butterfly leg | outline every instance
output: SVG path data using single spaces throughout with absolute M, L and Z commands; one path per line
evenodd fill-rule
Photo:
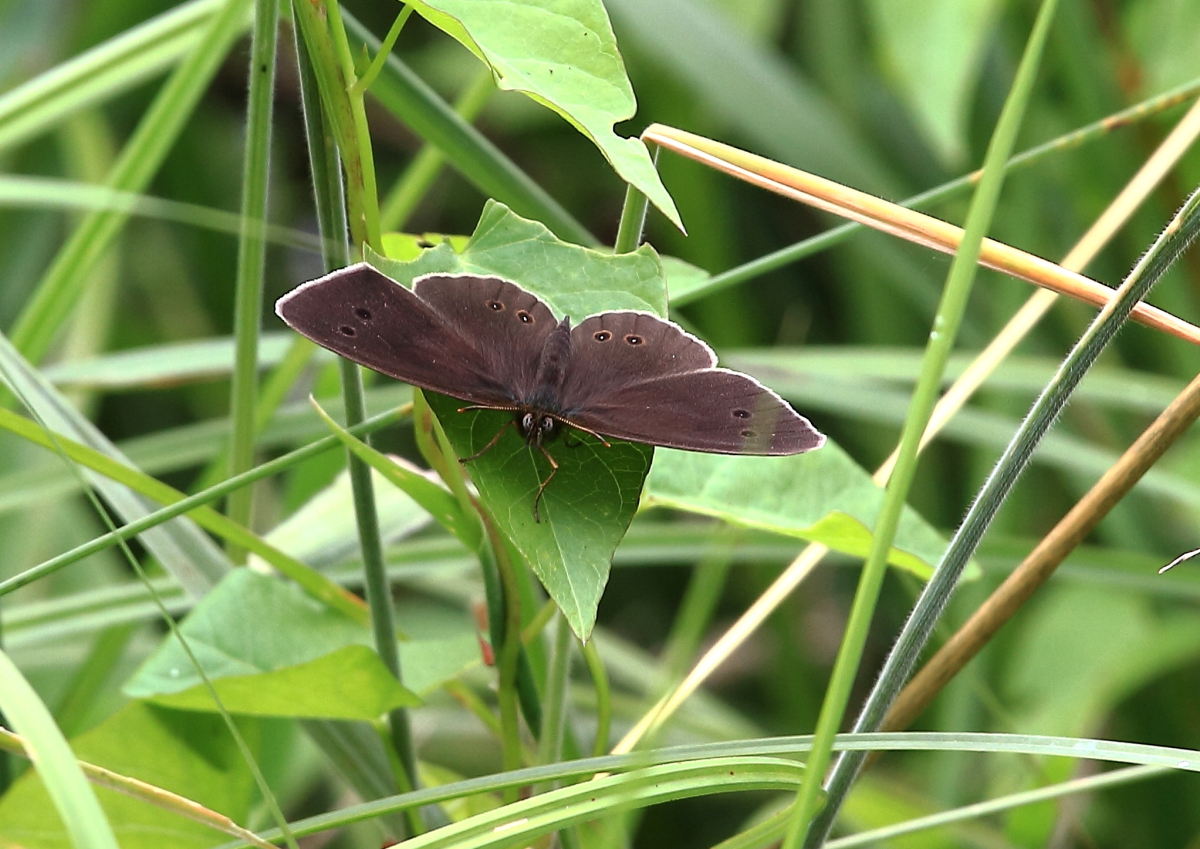
M 551 466 L 551 470 L 549 474 L 540 484 L 536 493 L 533 505 L 533 515 L 536 523 L 540 523 L 540 519 L 538 506 L 541 496 L 551 480 L 557 472 L 559 467 L 557 463 L 543 445 L 537 444 L 539 449 L 547 459 Z
M 471 456 L 458 459 L 461 464 L 477 459 L 493 447 L 499 440 L 506 429 L 510 426 L 515 426 L 515 422 L 511 421 L 497 431 L 495 435 L 482 449 Z

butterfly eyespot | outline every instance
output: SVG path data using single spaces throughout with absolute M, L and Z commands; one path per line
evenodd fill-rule
M 373 317 L 370 309 L 359 307 L 354 310 L 356 316 L 360 319 L 364 320 L 369 320 Z
M 356 336 L 356 332 L 354 328 L 345 324 L 338 328 L 342 335 L 350 337 Z
M 487 302 L 487 307 L 493 311 L 501 311 L 505 309 L 504 304 L 495 300 L 491 300 Z
M 757 436 L 757 432 L 748 429 L 741 431 L 741 436 L 744 438 L 753 438 Z
M 522 323 L 528 324 L 532 324 L 534 320 L 531 314 L 524 310 L 519 310 L 516 314 L 519 319 Z
M 611 332 L 604 330 L 594 332 L 593 337 L 597 342 L 605 342 L 612 338 Z
M 629 344 L 634 346 L 643 344 L 644 341 L 642 337 L 634 334 L 629 334 L 624 337 L 624 341 Z
M 751 413 L 749 411 L 742 409 L 735 409 L 732 411 L 732 415 L 737 418 L 743 419 L 747 419 L 751 417 Z

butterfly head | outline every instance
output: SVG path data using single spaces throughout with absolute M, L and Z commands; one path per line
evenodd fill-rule
M 550 415 L 536 410 L 526 410 L 518 412 L 517 426 L 528 446 L 540 446 L 547 442 L 551 441 L 558 435 L 561 426 L 559 420 Z

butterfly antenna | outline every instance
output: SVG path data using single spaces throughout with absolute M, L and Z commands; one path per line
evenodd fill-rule
M 611 447 L 610 443 L 603 436 L 597 432 L 588 428 L 579 425 L 569 419 L 551 414 L 551 416 L 564 425 L 571 428 L 588 434 L 594 437 L 606 448 Z M 580 443 L 576 443 L 573 447 L 578 447 Z

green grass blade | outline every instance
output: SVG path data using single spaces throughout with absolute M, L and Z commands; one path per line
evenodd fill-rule
M 246 4 L 241 0 L 227 0 L 208 23 L 205 33 L 186 60 L 177 67 L 143 118 L 109 175 L 108 186 L 123 191 L 141 191 L 155 174 L 233 42 L 244 30 L 246 23 Z M 119 211 L 89 214 L 70 237 L 41 281 L 33 298 L 25 305 L 11 332 L 12 344 L 31 361 L 39 361 L 47 350 L 55 333 L 70 314 L 86 281 L 91 266 L 112 244 L 128 217 Z
M 191 0 L 113 38 L 0 95 L 0 152 L 56 127 L 65 117 L 91 105 L 109 100 L 137 85 L 175 62 L 194 48 L 224 0 Z
M 70 837 L 73 846 L 79 849 L 118 849 L 117 841 L 93 791 L 68 744 L 46 706 L 7 654 L 0 650 L 0 707 L 13 729 L 24 737 L 27 749 Z
M 996 208 L 1005 174 L 1004 165 L 1009 156 L 1031 93 L 1058 0 L 1046 0 L 1042 5 L 985 157 L 982 176 L 967 216 L 962 241 L 954 257 L 930 335 L 925 358 L 900 441 L 897 462 L 889 480 L 872 539 L 872 548 L 863 570 L 816 729 L 817 740 L 784 843 L 785 849 L 794 849 L 804 841 L 805 847 L 817 847 L 824 841 L 842 799 L 832 794 L 815 819 L 820 783 L 829 760 L 832 740 L 841 724 L 861 659 L 886 566 L 886 558 L 915 474 L 920 441 L 937 400 L 944 370 L 959 329 L 975 277 L 977 255 Z M 960 576 L 956 573 L 950 579 L 951 588 Z M 931 583 L 939 579 L 936 571 Z
M 246 471 L 253 465 L 257 391 L 257 354 L 262 317 L 263 283 L 266 243 L 265 225 L 268 205 L 268 187 L 278 21 L 276 0 L 257 0 L 249 69 L 250 83 L 242 187 L 242 228 L 240 233 L 235 298 L 234 331 L 236 346 L 230 409 L 231 429 L 229 463 L 230 477 Z M 225 505 L 230 520 L 250 528 L 253 488 L 242 488 L 230 494 Z M 228 554 L 234 562 L 240 562 L 245 554 L 239 548 L 231 547 Z

